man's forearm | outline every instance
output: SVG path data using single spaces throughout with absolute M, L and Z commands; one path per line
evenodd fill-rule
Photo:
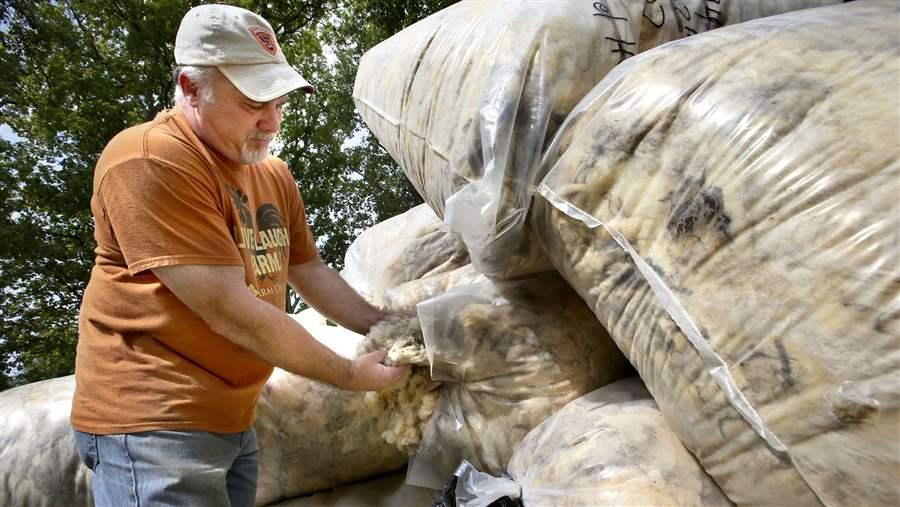
M 224 309 L 218 314 L 222 316 L 211 326 L 214 331 L 226 337 L 231 341 L 252 352 L 268 363 L 293 373 L 316 379 L 341 388 L 352 388 L 353 376 L 351 361 L 340 356 L 314 338 L 309 332 L 287 314 L 251 295 L 239 308 Z
M 325 382 L 344 389 L 359 390 L 378 390 L 399 379 L 405 372 L 404 368 L 387 367 L 381 363 L 386 351 L 377 351 L 362 355 L 351 361 L 341 357 L 319 342 L 304 328 L 281 310 L 268 303 L 258 299 L 246 288 L 244 266 L 186 265 L 174 265 L 152 268 L 153 272 L 168 289 L 192 311 L 202 318 L 212 330 L 271 364 L 291 372 Z
M 257 298 L 246 288 L 243 267 L 225 266 L 178 265 L 156 268 L 152 270 L 174 294 L 209 325 L 212 330 L 271 364 L 293 373 L 313 378 L 343 388 L 352 388 L 354 371 L 350 361 L 338 355 L 319 342 L 306 330 L 283 311 Z
M 364 299 L 335 271 L 317 259 L 309 263 L 290 267 L 289 276 L 290 283 L 306 302 L 320 313 L 341 326 L 361 334 L 367 334 L 371 326 L 385 318 L 386 314 L 370 304 Z
M 299 324 L 283 312 L 268 304 L 257 299 L 247 291 L 251 299 L 239 304 L 229 302 L 230 307 L 222 309 L 220 313 L 231 316 L 220 319 L 216 330 L 235 343 L 255 353 L 268 362 L 294 373 L 322 381 L 343 389 L 354 390 L 376 390 L 381 389 L 398 380 L 408 368 L 385 366 L 382 362 L 386 354 L 384 350 L 364 354 L 351 361 L 341 357 L 320 343 Z

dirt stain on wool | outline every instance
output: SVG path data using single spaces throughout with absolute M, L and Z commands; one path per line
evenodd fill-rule
M 670 204 L 670 218 L 666 228 L 675 239 L 697 239 L 708 232 L 712 231 L 717 233 L 726 239 L 730 239 L 729 229 L 732 219 L 726 214 L 725 209 L 722 189 L 716 186 L 706 187 L 705 176 L 700 178 L 686 177 L 675 191 L 669 194 L 666 199 Z
M 846 425 L 850 425 L 861 424 L 870 420 L 879 412 L 878 406 L 873 403 L 868 403 L 857 400 L 848 400 L 833 401 L 830 408 L 833 415 L 842 423 Z

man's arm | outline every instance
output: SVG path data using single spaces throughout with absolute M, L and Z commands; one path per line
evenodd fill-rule
M 246 286 L 243 266 L 177 265 L 154 268 L 151 270 L 173 294 L 206 322 L 212 330 L 271 364 L 291 372 L 328 383 L 343 389 L 354 390 L 377 390 L 387 386 L 399 378 L 406 369 L 381 365 L 385 352 L 379 351 L 364 355 L 352 361 L 341 357 L 319 342 L 298 323 L 281 310 L 255 297 Z
M 342 326 L 360 334 L 367 334 L 371 326 L 387 317 L 385 313 L 371 305 L 364 299 L 335 271 L 324 263 L 319 257 L 302 264 L 289 266 L 288 281 L 306 302 L 324 316 Z

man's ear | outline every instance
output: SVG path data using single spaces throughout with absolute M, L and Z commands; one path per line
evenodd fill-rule
M 178 78 L 178 85 L 181 89 L 183 96 L 187 98 L 188 102 L 191 107 L 196 107 L 199 105 L 200 99 L 196 84 L 191 81 L 184 73 L 179 73 Z

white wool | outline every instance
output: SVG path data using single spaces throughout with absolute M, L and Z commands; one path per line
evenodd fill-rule
M 432 487 L 440 487 L 464 458 L 480 470 L 495 474 L 502 472 L 516 444 L 536 425 L 571 400 L 626 374 L 631 369 L 601 325 L 572 289 L 556 274 L 549 273 L 524 280 L 494 284 L 487 282 L 462 286 L 418 305 L 434 379 L 444 381 L 442 396 L 428 425 L 410 473 L 412 483 Z
M 900 219 L 900 44 L 897 37 L 898 3 L 870 1 L 813 9 L 727 27 L 664 46 L 620 64 L 579 106 L 548 150 L 549 172 L 540 189 L 543 196 L 533 222 L 556 266 L 587 302 L 640 373 L 676 434 L 733 501 L 744 504 L 823 504 L 894 505 L 899 503 L 900 356 L 896 342 L 900 332 L 900 249 L 896 248 Z
M 527 507 L 583 507 L 595 505 L 727 506 L 732 505 L 672 432 L 652 398 L 638 377 L 633 377 L 603 387 L 572 401 L 532 430 L 515 449 L 508 468 L 509 475 L 520 485 L 523 504 Z
M 407 374 L 398 382 L 384 390 L 367 393 L 366 401 L 374 412 L 388 420 L 387 429 L 381 434 L 387 442 L 395 445 L 402 451 L 410 455 L 418 448 L 425 423 L 430 419 L 440 393 L 440 384 L 432 381 L 428 369 L 428 363 L 418 317 L 384 321 L 374 326 L 360 347 L 360 354 L 379 349 L 388 349 L 388 354 L 384 362 L 388 365 L 411 365 Z
M 379 223 L 362 232 L 352 243 L 345 254 L 345 266 L 340 274 L 354 289 L 375 306 L 387 306 L 384 297 L 386 291 L 403 283 L 452 271 L 468 263 L 468 255 L 461 243 L 446 227 L 430 208 L 423 204 Z
M 492 277 L 506 279 L 551 268 L 526 223 L 534 188 L 542 174 L 540 164 L 547 144 L 571 110 L 612 69 L 630 57 L 664 43 L 725 25 L 791 10 L 839 2 L 834 0 L 687 0 L 672 1 L 624 0 L 589 2 L 573 0 L 517 2 L 461 1 L 412 25 L 369 50 L 360 61 L 353 92 L 354 101 L 364 121 L 431 208 L 460 236 L 478 271 Z

